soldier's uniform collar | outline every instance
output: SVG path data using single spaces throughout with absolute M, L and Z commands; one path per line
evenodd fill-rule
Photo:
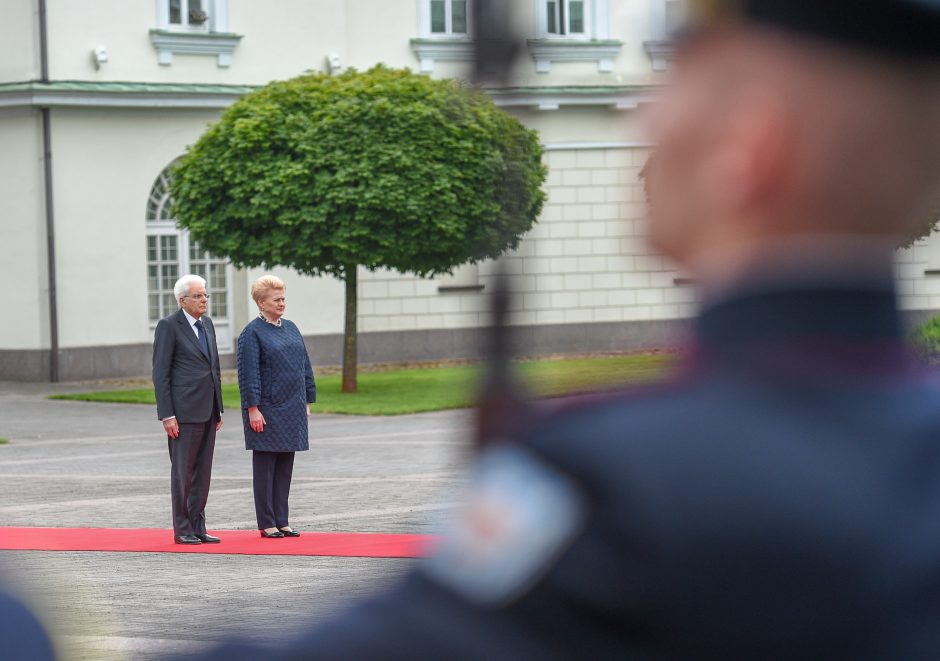
M 875 284 L 850 286 L 830 283 L 766 286 L 759 290 L 740 291 L 726 295 L 722 300 L 708 305 L 695 322 L 697 338 L 704 344 L 717 347 L 733 347 L 743 342 L 795 339 L 845 340 L 860 339 L 892 341 L 902 339 L 902 326 L 896 306 L 895 290 L 891 280 Z

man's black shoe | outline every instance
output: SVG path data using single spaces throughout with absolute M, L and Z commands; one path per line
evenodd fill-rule
M 196 534 L 195 536 L 203 543 L 220 543 L 220 538 L 205 533 L 203 534 Z
M 176 544 L 185 544 L 190 545 L 197 544 L 201 544 L 202 540 L 198 537 L 194 535 L 181 535 L 179 536 L 175 536 L 174 540 Z

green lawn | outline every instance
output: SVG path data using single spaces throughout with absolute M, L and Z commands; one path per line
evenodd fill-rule
M 472 405 L 479 367 L 474 365 L 367 372 L 359 374 L 359 393 L 353 395 L 340 393 L 341 378 L 338 374 L 317 377 L 318 402 L 312 408 L 313 412 L 373 415 L 391 415 L 461 408 Z M 527 361 L 520 364 L 520 373 L 533 395 L 541 397 L 609 388 L 621 384 L 641 383 L 656 380 L 662 376 L 670 360 L 668 356 L 643 354 L 576 359 Z M 50 398 L 99 402 L 155 404 L 152 388 L 103 391 L 51 396 Z M 225 409 L 236 410 L 241 406 L 237 384 L 227 384 L 222 387 Z
M 0 437 L 0 445 L 7 444 L 9 443 L 9 439 L 4 438 Z

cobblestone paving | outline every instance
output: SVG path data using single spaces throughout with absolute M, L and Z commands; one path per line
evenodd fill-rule
M 350 600 L 380 590 L 401 575 L 414 560 L 181 554 L 0 551 L 0 568 L 5 578 L 41 605 L 69 659 L 155 659 L 170 651 L 190 651 L 236 633 L 273 641 L 340 610 Z M 0 384 L 0 436 L 11 440 L 0 448 L 0 526 L 123 527 L 164 527 L 170 537 L 169 464 L 166 442 L 152 407 L 47 400 L 51 387 Z M 424 533 L 436 531 L 458 497 L 469 452 L 467 440 L 471 414 L 461 411 L 394 417 L 358 417 L 315 415 L 310 425 L 311 451 L 297 454 L 291 500 L 291 524 L 305 531 Z M 218 438 L 207 515 L 209 529 L 255 529 L 249 453 L 245 451 L 237 412 L 229 414 Z

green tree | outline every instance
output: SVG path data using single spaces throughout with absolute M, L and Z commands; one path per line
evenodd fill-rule
M 343 392 L 356 392 L 357 316 L 357 268 L 388 268 L 427 277 L 449 272 L 456 266 L 495 257 L 516 246 L 538 217 L 544 201 L 542 151 L 537 134 L 495 106 L 487 94 L 454 80 L 434 80 L 424 75 L 378 66 L 364 72 L 349 71 L 337 76 L 306 74 L 290 80 L 274 82 L 238 100 L 190 147 L 171 175 L 171 191 L 176 219 L 204 249 L 229 258 L 237 267 L 284 266 L 312 276 L 329 274 L 345 282 L 346 301 L 343 367 Z
M 908 248 L 918 241 L 927 238 L 937 230 L 940 223 L 940 206 L 932 205 L 925 215 L 923 220 L 911 236 L 902 237 L 899 248 Z

